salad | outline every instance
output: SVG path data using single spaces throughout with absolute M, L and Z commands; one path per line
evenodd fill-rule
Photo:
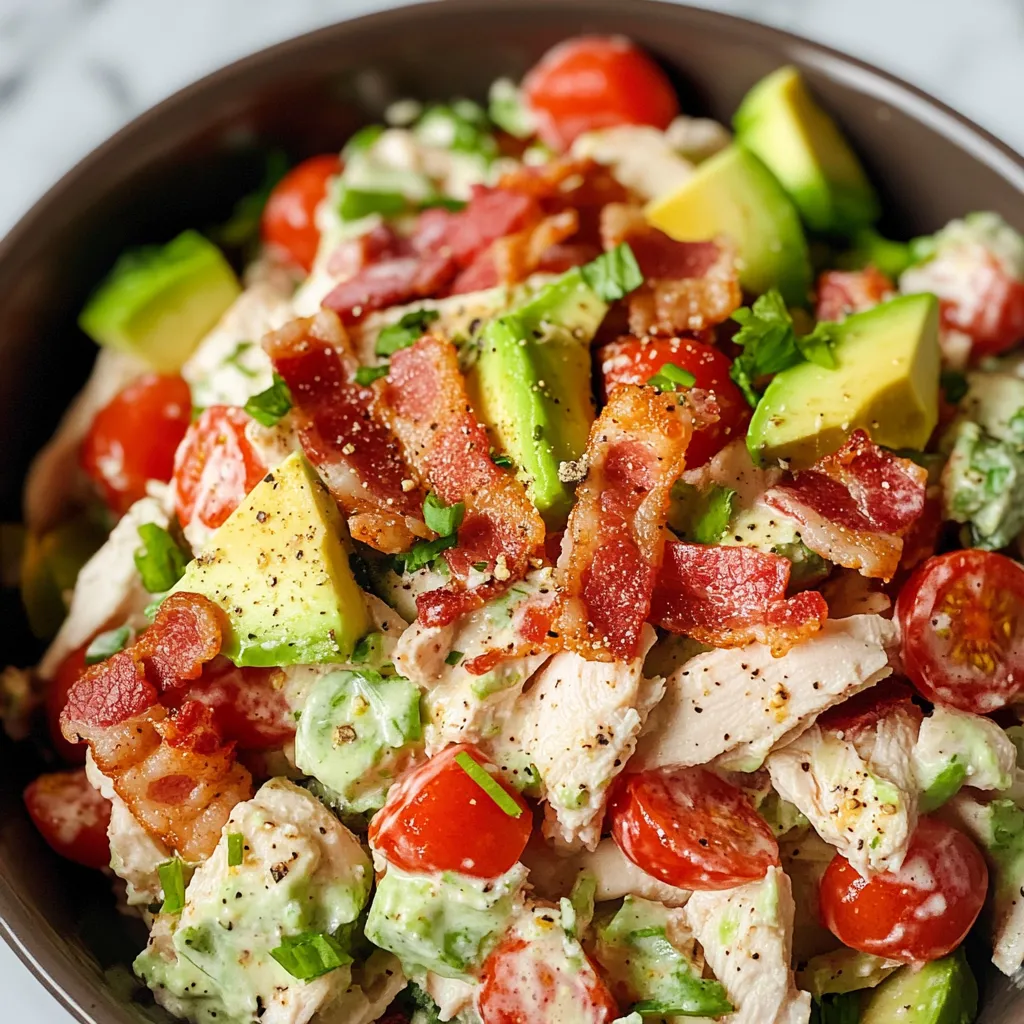
M 969 1024 L 977 1015 L 978 989 L 962 945 L 972 928 L 1002 972 L 1015 977 L 1024 963 L 1024 565 L 1024 239 L 995 212 L 973 212 L 908 243 L 881 235 L 879 198 L 851 146 L 793 66 L 755 84 L 728 126 L 686 115 L 660 66 L 624 38 L 582 37 L 556 45 L 520 82 L 495 81 L 487 102 L 397 103 L 333 152 L 288 167 L 271 153 L 265 183 L 222 225 L 123 255 L 81 312 L 80 327 L 101 346 L 91 377 L 34 465 L 26 486 L 22 593 L 31 628 L 49 643 L 37 666 L 3 672 L 3 722 L 14 739 L 45 743 L 52 769 L 28 785 L 24 801 L 43 838 L 65 858 L 108 876 L 120 905 L 150 930 L 133 974 L 171 1014 L 202 1024 L 543 1024 L 644 1024 L 699 1019 L 741 1024 Z

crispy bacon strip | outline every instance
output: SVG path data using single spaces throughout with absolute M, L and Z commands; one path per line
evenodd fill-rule
M 388 377 L 378 385 L 381 413 L 402 446 L 406 460 L 446 505 L 465 502 L 465 515 L 458 533 L 458 545 L 444 553 L 454 578 L 448 585 L 417 597 L 419 620 L 427 626 L 443 626 L 461 614 L 484 603 L 527 572 L 530 558 L 542 552 L 545 536 L 544 524 L 520 482 L 490 460 L 488 436 L 473 414 L 453 345 L 442 339 L 428 334 L 411 347 L 394 354 Z M 473 565 L 483 563 L 492 580 L 471 590 L 463 583 Z
M 263 342 L 277 373 L 286 381 L 295 404 L 292 412 L 301 446 L 346 514 L 353 537 L 387 554 L 407 550 L 416 539 L 433 537 L 421 518 L 424 494 L 411 473 L 391 432 L 373 413 L 373 390 L 355 383 L 354 376 L 358 363 L 350 348 L 344 328 L 336 315 L 326 310 L 311 318 L 299 319 L 266 336 Z
M 601 234 L 605 247 L 609 249 L 623 242 L 630 244 L 646 282 L 629 296 L 629 332 L 639 337 L 655 333 L 675 334 L 681 331 L 700 331 L 725 321 L 742 302 L 733 245 L 725 240 L 682 242 L 675 240 L 647 223 L 639 207 L 614 202 L 605 207 L 601 216 Z
M 777 658 L 821 628 L 829 613 L 822 594 L 810 590 L 785 598 L 792 564 L 788 559 L 751 548 L 736 546 L 715 546 L 669 542 L 652 602 L 651 622 L 718 648 L 739 647 L 755 642 L 770 646 Z
M 590 432 L 585 457 L 588 474 L 577 490 L 577 503 L 571 511 L 557 576 L 563 597 L 555 627 L 565 647 L 593 660 L 629 660 L 635 657 L 663 556 L 671 487 L 685 468 L 685 453 L 694 429 L 693 416 L 680 395 L 663 394 L 647 386 L 624 385 L 615 390 Z
M 904 536 L 925 509 L 927 471 L 910 460 L 898 457 L 877 447 L 863 430 L 857 430 L 840 450 L 819 460 L 811 469 L 796 473 L 790 481 L 778 484 L 764 493 L 764 502 L 802 523 L 801 538 L 810 549 L 840 566 L 856 569 L 865 575 L 890 580 L 899 565 Z
M 251 776 L 234 758 L 234 744 L 223 742 L 209 708 L 194 701 L 185 701 L 172 716 L 157 700 L 161 691 L 172 693 L 185 681 L 198 678 L 204 666 L 220 651 L 222 632 L 221 612 L 214 603 L 198 594 L 174 594 L 164 602 L 153 623 L 134 645 L 87 670 L 69 690 L 67 703 L 61 714 L 61 730 L 68 742 L 88 742 L 97 765 L 146 830 L 189 860 L 202 860 L 213 851 L 232 806 L 252 795 Z

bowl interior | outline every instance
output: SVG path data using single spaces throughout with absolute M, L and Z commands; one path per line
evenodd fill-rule
M 851 59 L 777 31 L 709 12 L 636 0 L 528 0 L 500 5 L 487 0 L 447 0 L 336 25 L 255 55 L 188 88 L 134 122 L 79 165 L 44 198 L 0 245 L 0 345 L 5 371 L 0 377 L 0 517 L 16 521 L 25 469 L 86 374 L 95 352 L 74 321 L 87 295 L 126 245 L 163 240 L 189 225 L 200 229 L 225 219 L 235 201 L 258 182 L 266 148 L 280 146 L 294 158 L 338 148 L 357 126 L 379 118 L 389 101 L 405 96 L 442 100 L 458 94 L 483 99 L 490 81 L 502 74 L 517 77 L 552 43 L 581 31 L 630 35 L 660 59 L 679 86 L 685 111 L 727 120 L 752 82 L 782 63 L 797 63 L 861 153 L 885 199 L 886 229 L 900 235 L 926 232 L 974 208 L 994 209 L 1024 231 L 1024 163 L 1009 150 L 914 90 Z M 143 933 L 113 911 L 113 902 L 95 876 L 56 859 L 37 837 L 21 808 L 20 789 L 40 768 L 39 758 L 27 745 L 0 744 L 5 784 L 0 791 L 0 932 L 82 1022 L 126 1023 L 150 1011 L 126 998 L 128 974 L 122 967 L 144 942 Z M 0 608 L 6 624 L 1 662 L 30 663 L 36 654 L 14 593 L 5 590 Z M 1013 1020 L 1011 987 L 982 966 L 987 1023 Z

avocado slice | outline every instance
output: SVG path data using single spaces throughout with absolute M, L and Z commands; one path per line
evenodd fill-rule
M 211 599 L 223 608 L 231 625 L 222 652 L 238 666 L 278 666 L 345 661 L 370 624 L 362 593 L 354 580 L 348 559 L 346 527 L 334 502 L 301 451 L 294 453 L 267 474 L 212 537 L 200 555 L 190 563 L 172 592 L 196 592 Z
M 726 234 L 737 244 L 741 285 L 746 291 L 758 295 L 776 287 L 790 306 L 806 305 L 812 276 L 808 248 L 797 209 L 776 178 L 757 155 L 737 142 L 702 163 L 676 191 L 654 200 L 644 208 L 648 222 L 677 240 L 703 240 Z
M 873 223 L 881 213 L 879 200 L 858 159 L 832 119 L 815 101 L 798 69 L 787 65 L 765 77 L 750 90 L 735 113 L 733 120 L 737 140 L 758 156 L 777 178 L 798 208 L 805 223 L 814 231 L 845 236 Z
M 939 306 L 935 297 L 925 293 L 896 298 L 834 326 L 832 351 L 837 365 L 832 369 L 805 362 L 775 375 L 754 412 L 748 431 L 747 446 L 755 461 L 790 460 L 795 468 L 804 468 L 839 448 L 854 430 L 864 428 L 876 443 L 892 448 L 923 449 L 937 423 L 939 384 Z
M 549 529 L 564 528 L 573 499 L 572 485 L 559 478 L 559 463 L 577 460 L 585 450 L 588 434 L 596 415 L 591 382 L 590 343 L 609 306 L 587 285 L 579 268 L 572 269 L 507 314 L 490 322 L 481 333 L 477 362 L 468 376 L 478 413 L 490 429 L 497 447 L 510 457 Z
M 199 342 L 210 331 L 241 291 L 236 275 L 219 249 L 196 231 L 188 230 L 164 245 L 125 251 L 91 298 L 79 317 L 79 326 L 96 343 L 136 355 L 160 372 L 177 372 Z
M 975 979 L 965 959 L 961 949 L 950 956 L 924 964 L 921 968 L 904 967 L 874 989 L 862 1008 L 859 1024 L 891 1024 L 895 1021 L 904 1021 L 908 1024 L 971 1024 L 976 1018 L 978 1003 L 978 991 Z

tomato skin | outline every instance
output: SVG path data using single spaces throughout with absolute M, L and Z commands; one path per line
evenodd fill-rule
M 261 219 L 261 236 L 264 242 L 282 248 L 295 263 L 308 273 L 312 267 L 320 241 L 320 233 L 315 221 L 315 209 L 326 194 L 329 179 L 341 172 L 342 164 L 337 154 L 324 154 L 309 158 L 290 170 L 273 189 L 264 208 Z
M 68 691 L 85 669 L 85 655 L 88 643 L 72 651 L 60 664 L 47 690 L 45 703 L 47 723 L 52 745 L 61 758 L 70 764 L 82 764 L 85 760 L 87 748 L 85 744 L 71 744 L 63 736 L 60 725 L 60 716 L 66 702 Z
M 671 83 L 659 66 L 641 50 L 623 37 L 581 36 L 558 44 L 545 54 L 523 79 L 522 90 L 527 105 L 536 118 L 539 134 L 544 143 L 556 151 L 564 151 L 583 132 L 623 125 L 650 125 L 664 130 L 679 112 L 678 99 Z
M 109 507 L 121 516 L 136 501 L 145 496 L 145 485 L 148 480 L 170 481 L 173 471 L 175 451 L 190 424 L 191 396 L 187 383 L 179 376 L 147 374 L 132 382 L 96 414 L 80 450 L 80 462 L 84 470 L 97 485 Z
M 949 954 L 961 943 L 982 909 L 987 892 L 988 870 L 981 853 L 969 838 L 938 819 L 920 818 L 903 865 L 899 872 L 885 872 L 866 880 L 860 877 L 845 858 L 836 855 L 826 870 L 820 885 L 820 909 L 823 922 L 845 945 L 863 952 L 909 963 L 938 959 Z M 930 913 L 930 900 L 936 911 Z
M 189 427 L 174 457 L 173 494 L 178 520 L 184 528 L 195 518 L 211 530 L 219 527 L 266 474 L 267 467 L 246 437 L 245 429 L 251 418 L 242 409 L 228 406 L 209 406 Z
M 762 878 L 771 866 L 779 864 L 778 845 L 767 823 L 758 815 L 743 792 L 705 768 L 654 769 L 618 778 L 608 804 L 608 819 L 613 839 L 625 856 L 645 872 L 672 885 L 693 890 L 723 890 Z
M 719 408 L 719 420 L 694 432 L 687 451 L 687 468 L 696 468 L 705 464 L 732 440 L 744 436 L 752 412 L 741 391 L 729 376 L 731 361 L 722 351 L 711 345 L 688 338 L 639 339 L 628 336 L 604 346 L 600 351 L 599 360 L 605 397 L 619 384 L 645 384 L 668 362 L 694 374 L 695 386 L 712 393 Z
M 407 775 L 390 790 L 386 805 L 374 816 L 369 829 L 370 844 L 397 867 L 413 872 L 454 871 L 480 878 L 494 878 L 509 870 L 518 860 L 533 830 L 530 808 L 516 792 L 492 775 L 521 808 L 519 818 L 506 814 L 455 761 L 456 756 L 465 751 L 481 766 L 488 766 L 488 759 L 470 744 L 460 744 L 441 751 Z
M 87 780 L 84 767 L 70 771 L 45 774 L 33 781 L 24 791 L 24 799 L 29 815 L 45 841 L 61 856 L 87 867 L 101 869 L 109 866 L 110 854 L 107 834 L 111 805 Z
M 918 566 L 899 594 L 895 612 L 901 628 L 901 656 L 905 672 L 918 691 L 930 701 L 978 714 L 988 714 L 1014 701 L 1024 690 L 1024 620 L 1018 611 L 1024 604 L 1024 569 L 1010 558 L 996 553 L 970 549 L 933 556 Z

